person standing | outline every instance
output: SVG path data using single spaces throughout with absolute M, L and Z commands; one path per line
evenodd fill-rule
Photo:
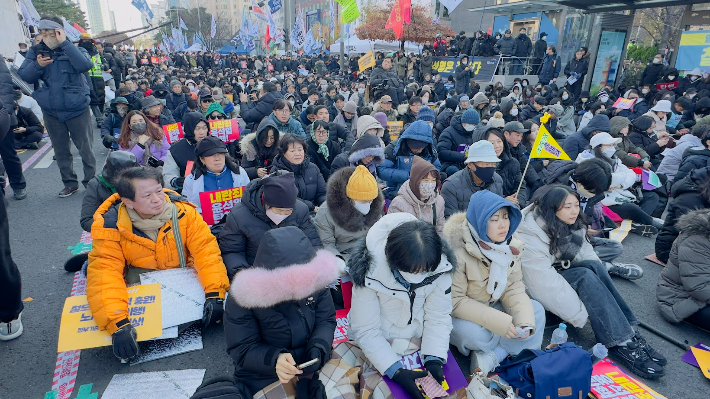
M 539 39 L 535 43 L 533 53 L 533 59 L 532 74 L 536 74 L 538 73 L 547 49 L 547 41 L 546 43 L 547 35 L 544 31 L 539 35 Z
M 569 78 L 577 79 L 571 84 L 567 83 L 568 88 L 574 96 L 574 100 L 578 100 L 580 97 L 584 77 L 587 73 L 589 66 L 589 62 L 588 58 L 584 57 L 585 50 L 581 48 L 575 53 L 575 57 L 568 62 L 564 70 L 564 74 Z
M 527 31 L 526 28 L 521 28 L 519 31 L 519 36 L 515 40 L 514 52 L 513 55 L 518 58 L 515 59 L 511 68 L 511 74 L 518 75 L 523 74 L 524 70 L 523 66 L 532 52 L 533 48 L 531 40 L 527 35 Z
M 547 47 L 546 54 L 542 61 L 540 69 L 538 73 L 539 81 L 542 84 L 547 84 L 555 82 L 560 73 L 561 67 L 561 59 L 557 54 L 555 46 L 551 45 Z
M 17 117 L 13 109 L 14 99 L 16 95 L 13 86 L 12 78 L 5 62 L 4 56 L 0 55 L 0 99 L 4 104 L 4 110 L 0 109 L 0 116 L 5 112 L 8 116 L 7 120 L 8 126 L 4 125 L 0 126 L 0 155 L 2 158 L 2 164 L 7 172 L 12 189 L 16 200 L 21 200 L 26 198 L 26 184 L 22 170 L 22 165 L 15 148 L 15 134 L 10 132 L 10 127 L 18 125 Z M 5 192 L 4 185 L 0 187 L 0 193 L 4 196 Z
M 93 65 L 85 49 L 75 46 L 67 39 L 60 19 L 56 17 L 44 17 L 39 23 L 39 30 L 43 37 L 42 41 L 28 50 L 27 57 L 18 71 L 19 76 L 30 84 L 42 80 L 45 85 L 34 92 L 33 96 L 42 108 L 46 127 L 53 145 L 64 188 L 59 193 L 60 198 L 67 197 L 78 191 L 78 179 L 73 167 L 73 158 L 69 143 L 73 141 L 82 159 L 84 175 L 82 183 L 86 186 L 96 173 L 96 161 L 92 147 L 91 132 L 91 115 L 89 109 L 89 87 L 84 74 L 90 70 Z

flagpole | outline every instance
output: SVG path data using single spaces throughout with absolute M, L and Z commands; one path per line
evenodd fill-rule
M 522 185 L 525 181 L 525 176 L 531 161 L 531 158 L 529 157 L 525 168 L 522 174 L 521 180 L 515 194 L 516 198 L 517 198 L 518 195 L 520 190 L 521 190 Z

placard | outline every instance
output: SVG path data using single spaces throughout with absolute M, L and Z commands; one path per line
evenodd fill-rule
M 374 55 L 372 51 L 370 51 L 364 55 L 359 58 L 358 61 L 359 71 L 362 72 L 367 69 L 376 65 Z
M 141 65 L 147 65 L 149 64 L 149 60 L 146 58 L 142 58 L 141 61 Z
M 175 143 L 184 137 L 184 134 L 181 122 L 177 122 L 172 124 L 166 125 L 163 126 L 164 133 L 168 140 L 171 145 Z
M 614 103 L 613 108 L 628 110 L 632 109 L 636 101 L 636 99 L 629 99 L 621 97 Z
M 472 77 L 476 82 L 491 82 L 492 80 L 500 60 L 500 56 L 496 56 L 494 57 L 477 57 L 473 58 L 469 65 L 471 69 Z M 445 82 L 445 87 L 448 83 L 447 78 L 455 73 L 456 68 L 460 63 L 460 59 L 457 57 L 433 57 L 432 70 L 435 70 L 441 76 L 441 80 Z
M 231 119 L 229 120 L 213 120 L 209 121 L 211 135 L 218 138 L 224 142 L 229 143 L 238 140 L 240 135 L 240 127 L 236 119 Z
M 591 382 L 591 391 L 597 398 L 610 399 L 646 398 L 653 399 L 667 399 L 666 397 L 657 393 L 641 382 L 624 372 L 609 359 L 604 359 L 594 365 Z
M 111 336 L 107 330 L 100 330 L 95 321 L 89 307 L 86 295 L 68 297 L 65 302 L 61 318 L 58 346 L 58 352 L 106 346 L 110 346 L 112 342 Z M 137 341 L 146 341 L 162 335 L 162 320 L 160 284 L 134 286 L 128 289 L 128 309 L 130 322 L 137 331 Z
M 233 206 L 241 201 L 244 187 L 235 187 L 230 189 L 202 192 L 199 194 L 202 217 L 208 225 L 213 225 L 217 223 L 230 211 Z
M 467 386 L 466 378 L 458 365 L 451 351 L 447 352 L 447 360 L 443 368 L 446 383 L 449 387 L 446 390 L 450 395 Z M 420 350 L 411 354 L 402 357 L 401 361 L 405 369 L 409 370 L 416 369 L 420 369 L 424 367 L 424 363 L 420 355 Z M 410 395 L 398 384 L 384 375 L 383 378 L 390 390 L 394 399 L 412 399 Z
M 336 326 L 334 334 L 333 347 L 336 347 L 340 343 L 349 341 L 348 336 L 349 321 L 348 317 L 349 309 L 341 309 L 336 311 Z
M 231 102 L 233 102 L 234 101 L 233 97 L 233 93 L 224 93 L 224 96 Z
M 656 85 L 656 89 L 657 91 L 668 90 L 672 90 L 678 87 L 679 85 L 679 81 L 677 80 L 673 82 L 663 83 L 657 83 Z
M 150 58 L 150 60 L 153 65 L 159 64 L 160 61 L 158 57 L 153 56 L 153 57 Z
M 399 138 L 400 135 L 403 129 L 404 123 L 403 121 L 388 121 L 387 125 L 389 130 L 390 140 L 393 141 Z

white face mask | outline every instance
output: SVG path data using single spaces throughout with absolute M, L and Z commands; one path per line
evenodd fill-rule
M 278 225 L 285 219 L 291 215 L 282 215 L 274 213 L 271 209 L 269 209 L 265 211 L 267 216 L 274 224 Z
M 606 157 L 611 158 L 613 157 L 616 151 L 617 150 L 613 147 L 611 147 L 604 149 L 602 152 Z
M 520 111 L 516 108 L 515 108 L 511 110 L 511 115 L 513 116 L 517 116 L 519 112 Z
M 668 78 L 669 80 L 673 80 L 675 79 L 675 75 L 669 75 Z
M 295 104 L 295 102 L 293 101 L 289 101 L 289 103 L 291 106 L 291 108 L 293 108 Z
M 363 94 L 365 93 L 365 89 L 363 88 L 358 88 L 358 92 L 359 94 Z
M 642 89 L 642 94 L 644 94 L 644 95 L 649 93 L 649 89 Z
M 368 214 L 371 208 L 372 201 L 371 201 L 364 203 L 356 201 L 353 200 L 353 205 L 355 209 L 359 212 L 364 215 Z
M 475 125 L 469 124 L 464 124 L 462 125 L 465 130 L 471 132 L 469 131 L 473 131 L 475 129 Z
M 654 64 L 660 64 L 661 62 L 661 60 L 657 58 L 654 58 L 653 61 Z
M 416 284 L 420 283 L 426 278 L 429 276 L 429 272 L 423 273 L 409 273 L 400 271 L 400 273 L 405 280 L 410 283 Z
M 599 97 L 599 99 L 600 101 L 605 103 L 606 102 L 609 100 L 609 96 L 607 95 L 603 95 Z
M 569 97 L 569 95 L 565 93 L 565 94 L 562 95 L 562 99 L 565 100 L 567 100 Z
M 436 187 L 436 182 L 433 182 L 429 183 L 420 183 L 419 188 L 420 194 L 422 198 L 429 198 L 433 195 L 434 195 Z

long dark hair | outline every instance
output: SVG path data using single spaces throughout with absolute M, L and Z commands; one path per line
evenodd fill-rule
M 147 116 L 142 112 L 137 110 L 133 110 L 126 115 L 121 126 L 121 132 L 118 141 L 119 147 L 128 148 L 131 137 L 130 121 L 133 115 L 141 115 L 146 123 L 146 129 L 145 133 L 155 141 L 156 146 L 159 146 L 164 136 L 163 130 L 156 124 L 149 120 Z
M 593 150 L 593 155 L 594 153 L 595 157 L 609 164 L 611 168 L 611 171 L 614 172 L 617 166 L 617 164 L 615 160 L 606 156 L 602 151 L 601 149 L 601 145 L 598 145 L 600 146 L 596 146 Z
M 540 188 L 543 192 L 536 196 L 535 205 L 536 207 L 535 212 L 538 217 L 542 218 L 545 224 L 545 231 L 550 239 L 550 244 L 549 253 L 553 255 L 557 254 L 559 244 L 560 240 L 567 237 L 575 231 L 585 228 L 587 224 L 586 217 L 583 212 L 580 212 L 578 217 L 574 224 L 570 225 L 563 222 L 556 216 L 556 212 L 562 207 L 565 201 L 570 194 L 574 195 L 579 201 L 579 195 L 568 186 L 558 184 L 547 187 Z
M 196 157 L 193 167 L 192 172 L 195 180 L 204 175 L 208 172 L 208 169 L 201 160 L 200 157 Z M 229 154 L 225 154 L 225 165 L 227 169 L 236 174 L 240 174 L 240 168 L 234 159 Z

